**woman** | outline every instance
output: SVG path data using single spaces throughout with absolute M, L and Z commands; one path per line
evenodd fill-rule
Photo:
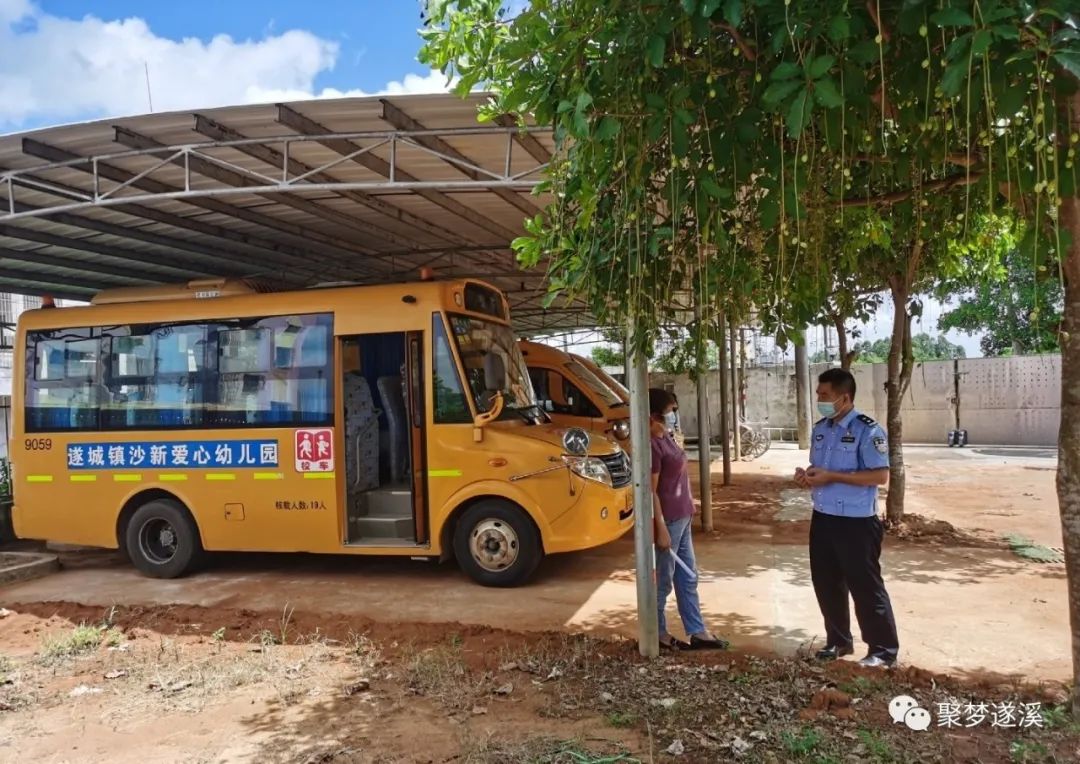
M 696 570 L 691 534 L 691 521 L 695 512 L 688 475 L 686 454 L 675 442 L 667 427 L 666 418 L 676 404 L 674 396 L 665 390 L 653 388 L 649 392 L 651 428 L 652 485 L 654 506 L 654 525 L 657 561 L 658 613 L 661 649 L 726 649 L 729 642 L 715 637 L 706 629 L 701 613 L 696 579 L 675 562 L 675 554 L 691 570 Z M 666 600 L 674 586 L 679 613 L 689 642 L 678 640 L 667 632 L 665 612 Z

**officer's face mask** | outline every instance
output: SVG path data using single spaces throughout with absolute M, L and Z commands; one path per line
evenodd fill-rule
M 836 416 L 837 410 L 837 405 L 841 399 L 837 399 L 836 401 L 817 401 L 817 408 L 818 412 L 822 417 L 831 419 Z

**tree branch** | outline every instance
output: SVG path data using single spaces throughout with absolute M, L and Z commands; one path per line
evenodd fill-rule
M 982 169 L 961 175 L 929 182 L 920 186 L 873 197 L 854 197 L 841 200 L 841 206 L 845 208 L 854 207 L 867 207 L 881 205 L 888 205 L 905 201 L 918 192 L 930 192 L 948 190 L 959 186 L 970 185 L 975 183 L 982 179 L 983 175 Z
M 732 26 L 726 23 L 720 23 L 718 26 L 729 34 L 733 39 L 745 58 L 751 61 L 756 61 L 757 55 L 752 45 Z

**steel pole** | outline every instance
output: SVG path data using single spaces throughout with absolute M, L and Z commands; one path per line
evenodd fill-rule
M 698 331 L 697 356 L 697 383 L 699 474 L 699 491 L 701 506 L 703 530 L 710 533 L 713 529 L 712 495 L 711 486 L 711 455 L 709 399 L 707 382 L 709 370 L 707 347 L 708 339 L 703 320 L 703 310 L 699 299 L 695 307 Z
M 633 349 L 637 343 L 631 341 L 628 359 L 630 402 L 633 488 L 635 513 L 635 548 L 639 635 L 639 652 L 646 657 L 654 658 L 659 656 L 659 642 L 653 518 L 653 499 L 651 481 L 651 458 L 647 359 L 637 350 Z
M 728 486 L 732 484 L 731 441 L 729 423 L 729 415 L 730 397 L 728 393 L 727 357 L 726 328 L 725 313 L 721 310 L 718 315 L 718 340 L 720 392 L 720 431 L 723 459 L 723 485 Z
M 734 449 L 734 459 L 742 459 L 739 406 L 740 391 L 738 380 L 738 359 L 736 334 L 737 329 L 733 323 L 729 328 L 731 390 L 731 405 Z

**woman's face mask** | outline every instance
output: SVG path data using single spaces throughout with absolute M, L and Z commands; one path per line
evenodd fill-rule
M 669 428 L 674 429 L 677 423 L 677 413 L 673 410 L 667 412 L 664 416 L 665 423 Z

